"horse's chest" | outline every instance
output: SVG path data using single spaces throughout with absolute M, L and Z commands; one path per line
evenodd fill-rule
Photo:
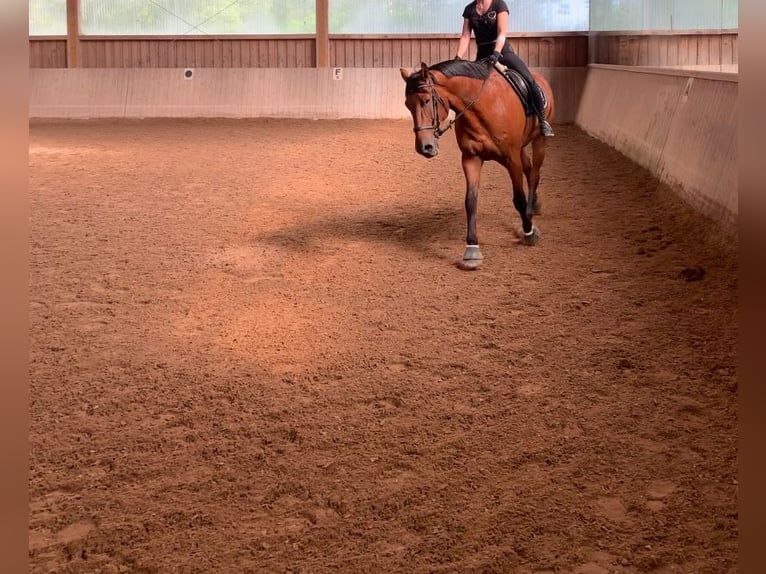
M 474 156 L 478 156 L 489 159 L 497 155 L 499 151 L 497 144 L 493 139 L 482 133 L 474 133 L 470 130 L 466 130 L 457 134 L 458 145 L 462 152 Z

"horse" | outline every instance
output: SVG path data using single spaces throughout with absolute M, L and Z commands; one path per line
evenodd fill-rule
M 541 168 L 545 158 L 547 139 L 540 134 L 538 118 L 527 111 L 525 104 L 501 72 L 486 61 L 456 60 L 442 61 L 431 66 L 421 63 L 420 69 L 412 71 L 400 67 L 400 73 L 405 83 L 405 104 L 413 117 L 416 152 L 427 158 L 433 158 L 439 153 L 438 138 L 454 125 L 458 146 L 462 153 L 462 167 L 466 182 L 465 205 L 467 224 L 466 247 L 459 267 L 466 270 L 478 269 L 483 259 L 479 246 L 476 224 L 479 185 L 482 166 L 487 161 L 496 161 L 506 168 L 510 176 L 513 192 L 513 203 L 521 218 L 523 243 L 530 246 L 538 243 L 541 234 L 532 221 L 533 215 L 540 214 L 541 203 L 537 194 Z M 538 72 L 531 72 L 547 99 L 546 116 L 551 122 L 554 112 L 554 98 L 549 84 Z M 451 110 L 456 114 L 446 127 L 441 127 Z M 525 176 L 529 195 L 525 196 L 523 182 Z M 525 149 L 531 145 L 531 159 Z

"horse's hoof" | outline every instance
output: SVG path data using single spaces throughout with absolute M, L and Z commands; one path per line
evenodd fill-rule
M 523 234 L 523 243 L 528 246 L 532 246 L 536 245 L 539 241 L 541 235 L 539 229 L 536 227 L 534 225 L 530 234 Z
M 457 263 L 457 267 L 462 270 L 467 271 L 473 271 L 477 270 L 481 267 L 482 261 L 480 260 L 462 260 Z
M 458 267 L 464 270 L 477 270 L 481 265 L 483 258 L 478 245 L 467 245 L 465 249 L 462 261 L 458 263 Z

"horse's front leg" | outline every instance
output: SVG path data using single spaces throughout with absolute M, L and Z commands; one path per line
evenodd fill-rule
M 483 161 L 480 157 L 463 154 L 462 159 L 462 165 L 466 182 L 465 207 L 467 222 L 466 246 L 462 261 L 459 266 L 463 269 L 470 270 L 478 269 L 483 258 L 479 249 L 476 222 L 481 169 L 483 165 Z

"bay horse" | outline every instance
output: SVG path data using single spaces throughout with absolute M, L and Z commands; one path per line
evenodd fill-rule
M 523 236 L 522 241 L 527 245 L 536 245 L 541 234 L 532 222 L 533 214 L 539 214 L 541 203 L 537 196 L 541 167 L 545 157 L 547 140 L 540 132 L 538 120 L 534 114 L 528 115 L 524 104 L 507 79 L 486 61 L 450 60 L 429 66 L 422 62 L 420 70 L 411 71 L 400 68 L 401 75 L 405 82 L 405 104 L 413 116 L 416 152 L 428 159 L 438 155 L 438 139 L 454 125 L 457 142 L 462 154 L 462 166 L 466 182 L 465 207 L 467 222 L 466 246 L 460 268 L 469 270 L 478 268 L 483 258 L 479 248 L 476 224 L 477 208 L 481 170 L 485 161 L 497 161 L 509 171 L 513 192 L 513 204 L 521 217 Z M 554 102 L 551 88 L 547 81 L 535 71 L 531 73 L 542 89 L 547 100 L 546 117 L 551 121 L 554 111 Z M 446 127 L 441 127 L 451 109 L 456 115 Z M 523 182 L 526 176 L 529 195 L 525 196 Z M 531 144 L 531 159 L 525 149 Z

